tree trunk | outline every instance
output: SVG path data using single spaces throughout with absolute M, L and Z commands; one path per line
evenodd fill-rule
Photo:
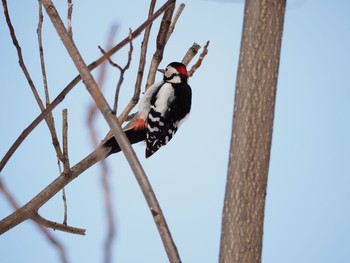
M 276 90 L 285 8 L 286 0 L 245 0 L 245 8 L 244 21 L 239 64 L 236 87 L 234 114 L 226 191 L 223 214 L 220 250 L 220 263 L 254 263 L 261 262 L 264 212 L 272 133 Z

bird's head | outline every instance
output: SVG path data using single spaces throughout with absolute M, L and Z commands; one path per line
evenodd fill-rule
M 185 65 L 181 63 L 177 62 L 172 62 L 167 66 L 165 70 L 163 69 L 158 69 L 158 71 L 163 73 L 164 74 L 164 78 L 163 76 L 165 82 L 176 83 L 187 82 L 188 77 L 188 73 Z

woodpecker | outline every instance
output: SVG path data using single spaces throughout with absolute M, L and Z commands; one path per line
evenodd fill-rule
M 146 140 L 146 147 L 145 156 L 147 158 L 154 154 L 157 150 L 168 143 L 172 138 L 185 118 L 189 113 L 191 109 L 192 92 L 190 87 L 187 82 L 188 78 L 188 73 L 184 64 L 177 62 L 172 62 L 167 66 L 165 70 L 157 70 L 163 73 L 163 79 L 149 87 L 139 102 L 139 109 L 136 120 L 130 129 L 126 130 L 125 132 L 131 144 Z M 115 153 L 121 150 L 114 137 L 104 142 L 104 147 L 111 147 L 109 154 Z

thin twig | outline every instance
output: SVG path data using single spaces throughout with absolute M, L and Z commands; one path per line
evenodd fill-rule
M 193 65 L 188 73 L 189 77 L 191 77 L 194 73 L 201 65 L 204 58 L 207 54 L 208 52 L 208 48 L 210 41 L 207 41 L 206 45 L 203 48 L 203 50 L 198 59 L 196 63 Z
M 43 119 L 45 119 L 48 115 L 59 103 L 63 101 L 66 95 L 78 84 L 81 79 L 81 75 L 77 75 L 60 93 L 46 108 L 43 112 L 39 114 L 31 124 L 26 128 L 24 130 L 12 145 L 0 162 L 0 173 L 14 153 L 26 138 Z M 175 0 L 168 0 L 164 5 L 160 7 L 157 11 L 135 30 L 132 34 L 133 39 L 139 36 L 145 28 L 146 28 L 166 10 L 169 6 L 169 5 L 173 4 Z M 91 71 L 98 67 L 104 62 L 111 56 L 118 51 L 124 46 L 129 43 L 129 36 L 128 36 L 115 46 L 109 50 L 106 54 L 90 64 L 89 63 L 88 69 Z M 7 4 L 6 9 L 7 11 Z
M 64 186 L 62 189 L 62 190 L 63 210 L 64 208 L 63 224 L 66 225 L 67 225 L 67 200 Z M 57 163 L 59 171 L 59 174 L 63 176 L 68 173 L 63 174 L 61 166 L 61 161 L 57 158 Z
M 127 69 L 129 69 L 131 62 L 133 50 L 132 39 L 131 35 L 133 30 L 129 29 L 129 34 L 130 42 L 128 56 L 128 60 L 126 65 L 120 71 L 120 75 L 118 83 L 116 88 L 114 104 L 112 112 L 114 113 L 112 114 L 116 114 L 117 112 L 119 97 L 120 89 L 124 79 L 124 75 Z
M 64 169 L 63 173 L 66 174 L 70 172 L 70 165 L 68 153 L 68 113 L 67 109 L 63 109 L 62 114 L 62 137 L 63 145 L 63 165 Z M 67 201 L 65 189 L 64 187 L 62 190 L 62 196 L 64 207 L 64 216 L 63 225 L 67 225 L 68 210 L 67 205 Z
M 169 7 L 164 13 L 160 26 L 156 42 L 156 50 L 154 54 L 153 55 L 148 76 L 146 85 L 146 89 L 150 86 L 155 82 L 155 78 L 156 72 L 161 61 L 162 61 L 165 46 L 168 38 L 169 28 L 171 23 L 172 17 L 175 7 L 175 3 Z
M 62 197 L 64 208 L 64 214 L 63 223 L 61 224 L 66 225 L 69 223 L 67 223 L 68 219 L 68 214 L 67 201 L 65 188 L 63 188 L 62 191 Z
M 61 231 L 73 234 L 84 235 L 85 235 L 86 230 L 84 229 L 73 227 L 69 226 L 65 224 L 62 224 L 48 220 L 42 217 L 38 214 L 37 213 L 31 218 L 34 220 L 39 224 L 48 228 L 52 228 L 52 229 Z
M 116 231 L 115 217 L 114 214 L 112 194 L 112 190 L 110 182 L 110 175 L 108 167 L 106 164 L 105 160 L 102 160 L 102 174 L 101 179 L 104 196 L 104 200 L 106 213 L 107 225 L 107 234 L 104 243 L 104 263 L 108 263 L 112 262 L 112 254 L 113 250 L 112 247 Z
M 72 36 L 72 19 L 73 5 L 72 0 L 67 0 L 68 7 L 67 18 L 67 28 L 68 34 L 69 34 L 71 38 Z
M 129 35 L 130 41 L 130 45 L 128 55 L 128 59 L 127 64 L 124 66 L 125 67 L 120 69 L 120 77 L 117 86 L 115 94 L 114 106 L 112 111 L 114 115 L 115 114 L 117 113 L 117 110 L 119 98 L 120 89 L 124 79 L 124 75 L 127 69 L 129 69 L 131 62 L 133 50 L 132 39 L 131 35 L 132 33 L 131 29 L 130 28 Z
M 133 50 L 132 39 L 132 32 L 130 28 L 129 30 L 130 46 L 128 54 L 128 60 L 125 66 L 123 67 L 114 62 L 113 62 L 111 58 L 108 58 L 109 63 L 120 71 L 120 76 L 117 85 L 115 95 L 114 105 L 112 110 L 113 114 L 116 114 L 117 112 L 118 103 L 120 90 L 122 84 L 124 80 L 124 75 L 127 69 L 129 69 L 131 62 Z M 106 53 L 99 45 L 98 47 L 103 54 L 105 54 Z
M 17 52 L 18 60 L 20 66 L 32 91 L 33 94 L 42 112 L 44 110 L 44 106 L 42 102 L 34 84 L 27 68 L 24 62 L 21 47 L 17 39 L 8 11 L 7 2 L 6 0 L 2 0 L 5 18 L 9 29 L 12 40 Z
M 183 3 L 181 3 L 180 6 L 179 6 L 177 11 L 173 17 L 170 25 L 169 28 L 166 39 L 166 43 L 168 41 L 170 37 L 174 30 L 176 24 L 185 7 L 185 4 Z
M 152 22 L 146 29 L 144 35 L 144 37 L 142 42 L 140 58 L 138 71 L 136 80 L 135 85 L 134 92 L 133 96 L 128 104 L 118 118 L 122 125 L 129 115 L 129 114 L 134 107 L 135 107 L 138 102 L 140 94 L 142 81 L 143 76 L 146 62 L 147 49 L 149 40 L 149 38 L 152 26 Z M 153 14 L 156 2 L 156 0 L 152 0 L 150 5 L 148 17 L 151 17 Z
M 198 52 L 198 50 L 202 47 L 196 43 L 192 43 L 194 44 L 190 47 L 182 60 L 182 62 L 185 66 L 189 66 L 188 65 L 193 58 L 195 57 Z
M 62 114 L 63 119 L 62 122 L 62 131 L 63 149 L 63 159 L 64 173 L 68 173 L 70 169 L 70 165 L 68 153 L 68 116 L 67 118 L 68 113 L 67 109 L 63 109 Z
M 46 102 L 46 106 L 50 104 L 50 99 L 49 95 L 47 78 L 46 73 L 44 55 L 42 41 L 42 29 L 43 21 L 42 4 L 39 0 L 38 2 L 39 6 L 39 20 L 37 30 L 38 40 L 39 46 L 39 50 L 41 66 L 43 82 L 45 95 Z

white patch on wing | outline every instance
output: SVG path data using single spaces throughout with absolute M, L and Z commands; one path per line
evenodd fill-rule
M 140 100 L 139 105 L 139 114 L 143 119 L 147 119 L 151 106 L 151 99 L 153 95 L 162 84 L 163 86 L 164 81 L 163 80 L 153 84 L 153 85 L 149 87 Z
M 167 83 L 165 83 L 160 89 L 157 95 L 157 99 L 155 102 L 156 111 L 160 113 L 163 117 L 164 115 L 168 109 L 168 103 L 172 101 L 174 98 L 174 90 L 171 84 Z
M 159 122 L 160 121 L 160 117 L 153 117 L 150 113 L 148 117 L 149 117 L 149 121 L 150 120 L 153 122 Z
M 149 132 L 151 133 L 156 132 L 160 131 L 159 130 L 159 128 L 157 127 L 152 128 L 149 124 L 147 127 Z

